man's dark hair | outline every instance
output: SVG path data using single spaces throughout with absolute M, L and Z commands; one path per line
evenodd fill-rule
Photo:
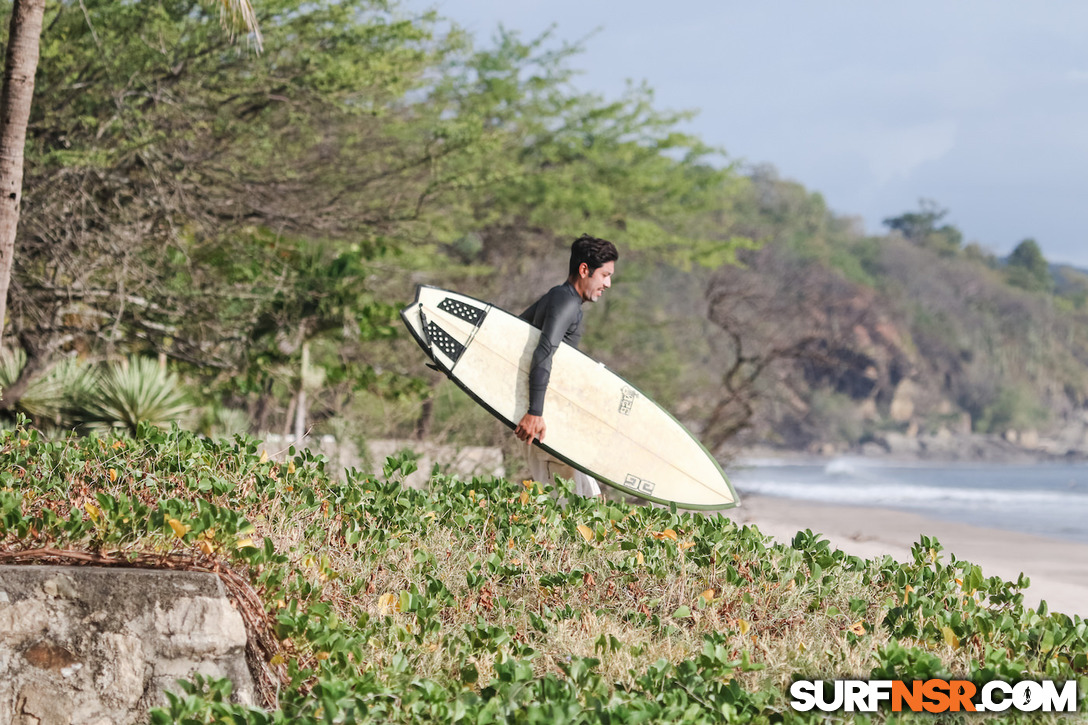
M 569 267 L 569 276 L 576 276 L 581 264 L 586 262 L 591 276 L 596 269 L 610 261 L 614 262 L 618 260 L 618 251 L 614 244 L 610 241 L 583 234 L 572 243 Z

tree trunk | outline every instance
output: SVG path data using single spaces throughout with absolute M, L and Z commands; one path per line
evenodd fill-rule
M 26 363 L 15 379 L 9 386 L 0 391 L 0 410 L 7 411 L 15 410 L 16 406 L 21 398 L 25 395 L 30 385 L 39 374 L 47 368 L 50 356 L 47 350 L 41 350 L 30 337 L 19 340 L 26 355 Z
M 0 342 L 2 342 L 17 228 L 20 212 L 25 141 L 33 94 L 36 70 L 39 58 L 39 44 L 43 21 L 45 0 L 14 0 L 11 17 L 2 91 L 0 95 Z
M 302 347 L 299 388 L 295 416 L 294 435 L 296 446 L 301 446 L 306 434 L 306 424 L 308 413 L 308 397 L 307 390 L 308 384 L 310 351 L 309 342 L 303 342 Z

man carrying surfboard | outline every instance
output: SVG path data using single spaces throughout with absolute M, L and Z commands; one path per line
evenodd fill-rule
M 544 441 L 546 429 L 543 413 L 545 396 L 550 378 L 553 354 L 561 341 L 577 348 L 584 331 L 582 309 L 583 302 L 596 302 L 610 286 L 619 252 L 612 242 L 584 234 L 572 243 L 567 280 L 549 291 L 521 314 L 521 318 L 542 331 L 534 353 L 529 374 L 529 408 L 515 429 L 515 435 L 529 446 L 529 465 L 532 478 L 549 482 L 554 474 L 574 481 L 576 494 L 586 497 L 600 496 L 600 489 L 596 480 L 551 456 L 531 443 L 535 440 Z

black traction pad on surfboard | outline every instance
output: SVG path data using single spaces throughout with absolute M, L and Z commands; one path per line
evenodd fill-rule
M 458 300 L 450 298 L 445 298 L 438 306 L 439 309 L 461 319 L 466 321 L 475 326 L 479 326 L 485 316 L 485 311 L 473 306 Z
M 426 327 L 426 331 L 430 344 L 436 347 L 455 363 L 459 360 L 465 349 L 465 347 L 446 332 L 433 321 L 428 321 Z

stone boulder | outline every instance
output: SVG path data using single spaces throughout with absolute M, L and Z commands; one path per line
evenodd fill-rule
M 163 690 L 176 689 L 176 681 L 198 673 L 232 680 L 236 701 L 255 705 L 255 686 L 245 661 L 246 632 L 242 616 L 233 608 L 218 577 L 207 573 L 137 569 L 45 566 L 0 566 L 0 723 L 64 725 L 68 724 L 107 725 L 146 722 L 149 708 L 167 704 Z
M 900 382 L 895 390 L 889 411 L 889 416 L 893 421 L 906 422 L 910 420 L 914 414 L 915 408 L 915 398 L 918 393 L 918 386 L 909 379 L 905 379 Z

